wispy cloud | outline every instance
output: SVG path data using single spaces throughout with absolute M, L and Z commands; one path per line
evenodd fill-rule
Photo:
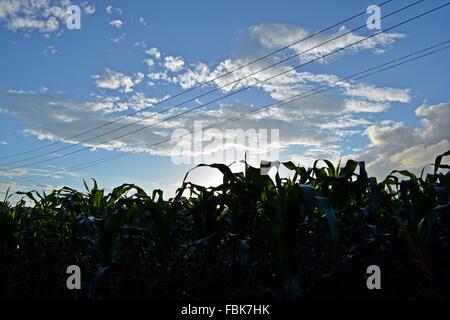
M 139 17 L 138 19 L 138 23 L 142 25 L 143 26 L 147 26 L 148 22 L 146 21 L 144 17 Z
M 122 14 L 122 10 L 119 8 L 115 8 L 111 5 L 109 5 L 105 7 L 105 9 L 108 15 L 109 14 L 113 14 L 114 10 L 117 14 L 121 15 Z
M 366 37 L 350 31 L 347 27 L 343 26 L 336 33 L 322 34 L 313 37 L 299 43 L 291 47 L 291 50 L 297 53 L 301 53 L 307 50 L 309 51 L 298 57 L 303 62 L 309 60 L 314 59 L 358 41 Z M 280 24 L 259 24 L 249 28 L 250 35 L 256 39 L 264 48 L 271 49 L 283 47 L 291 44 L 310 35 L 311 31 L 299 26 Z M 406 36 L 400 33 L 383 33 L 378 35 L 350 47 L 347 51 L 352 51 L 371 50 L 377 53 L 381 53 L 385 51 L 398 40 Z M 318 46 L 318 45 L 340 36 L 341 37 L 324 45 Z M 332 59 L 337 58 L 334 54 Z
M 120 29 L 122 27 L 123 23 L 124 22 L 118 19 L 117 19 L 112 21 L 111 20 L 110 25 L 118 29 Z
M 48 57 L 57 53 L 58 51 L 54 46 L 50 45 L 51 46 L 47 46 L 42 52 L 42 53 L 44 57 Z
M 117 37 L 111 39 L 111 41 L 117 44 L 121 43 L 124 38 L 126 37 L 126 33 L 123 33 L 121 34 Z

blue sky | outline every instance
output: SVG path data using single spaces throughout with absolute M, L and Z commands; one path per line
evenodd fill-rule
M 12 190 L 49 189 L 66 185 L 79 188 L 83 179 L 94 178 L 107 188 L 126 182 L 136 183 L 148 189 L 161 188 L 171 195 L 188 170 L 196 164 L 176 164 L 171 156 L 176 144 L 150 145 L 167 138 L 178 128 L 192 129 L 193 122 L 201 120 L 207 125 L 266 104 L 283 100 L 306 89 L 324 84 L 370 67 L 447 40 L 450 23 L 448 7 L 383 34 L 354 48 L 310 64 L 292 73 L 210 105 L 194 113 L 117 140 L 113 143 L 34 166 L 26 166 L 33 161 L 13 163 L 30 156 L 47 152 L 59 155 L 78 149 L 76 145 L 65 151 L 56 150 L 77 143 L 81 140 L 64 141 L 69 137 L 145 107 L 228 71 L 366 9 L 373 1 L 127 1 L 50 1 L 0 0 L 0 158 L 61 140 L 59 145 L 20 157 L 0 159 L 0 192 L 11 186 Z M 280 161 L 293 160 L 308 167 L 314 159 L 324 157 L 336 161 L 342 156 L 365 160 L 371 174 L 381 177 L 396 167 L 418 171 L 438 154 L 450 149 L 449 50 L 445 50 L 434 55 L 368 78 L 361 83 L 347 83 L 345 88 L 334 90 L 227 125 L 222 129 L 279 129 Z M 372 34 L 376 31 L 363 28 L 320 48 L 239 83 L 242 87 L 327 53 Z M 242 77 L 279 59 L 295 54 L 365 23 L 368 15 L 364 15 L 242 71 L 236 77 Z M 427 0 L 381 21 L 382 30 L 446 2 Z M 222 78 L 204 87 L 135 115 L 132 119 L 137 120 L 227 83 Z M 78 5 L 82 10 L 80 30 L 68 30 L 62 13 L 69 4 Z M 132 150 L 132 155 L 83 170 L 67 170 L 73 166 Z M 191 176 L 195 182 L 210 184 L 218 182 L 218 176 L 203 168 Z M 169 113 L 175 114 L 231 92 L 220 90 Z M 381 8 L 382 16 L 414 1 L 395 0 Z M 92 142 L 98 142 L 149 123 L 143 121 L 133 126 Z M 108 129 L 129 123 L 130 119 L 123 119 Z M 152 114 L 157 119 L 164 119 L 165 115 Z M 241 144 L 240 150 L 253 147 Z

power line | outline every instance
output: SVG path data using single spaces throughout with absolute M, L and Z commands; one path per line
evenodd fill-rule
M 266 82 L 270 80 L 309 64 L 346 49 L 359 43 L 404 24 L 419 18 L 432 12 L 441 9 L 450 3 L 447 3 L 421 14 L 381 31 L 362 39 L 309 61 L 292 68 L 286 70 L 280 73 L 253 84 L 247 87 L 245 87 L 221 97 L 200 105 L 194 108 L 185 111 L 173 116 L 164 119 L 158 122 L 147 125 L 127 133 L 106 140 L 91 146 L 87 146 L 77 150 L 61 155 L 27 164 L 27 166 L 31 166 L 69 156 L 97 146 L 105 144 L 113 140 L 122 138 L 129 135 L 133 134 L 148 128 L 197 110 L 218 101 L 238 93 Z M 314 49 L 320 46 L 335 40 L 366 25 L 365 24 L 344 34 L 329 40 L 319 45 L 305 51 Z M 385 17 L 406 9 L 424 0 L 421 0 L 397 10 L 391 13 Z M 17 166 L 4 169 L 0 169 L 0 171 L 13 170 L 13 169 L 22 168 L 22 166 Z M 52 152 L 60 151 L 77 145 L 72 145 Z M 121 129 L 121 128 L 96 137 L 93 137 L 96 138 Z M 138 120 L 137 122 L 145 120 L 152 117 L 148 117 Z M 167 111 L 175 107 L 171 107 L 163 111 Z M 38 156 L 29 158 L 29 159 L 33 159 Z M 129 125 L 123 126 L 125 127 L 130 126 Z
M 0 159 L 7 159 L 31 153 L 60 144 L 65 141 L 71 140 L 106 127 L 154 107 L 168 101 L 207 85 L 236 72 L 276 54 L 281 52 L 300 43 L 329 30 L 354 19 L 366 13 L 365 10 L 350 17 L 303 38 L 260 57 L 225 73 L 204 82 L 198 84 L 192 87 L 160 101 L 152 105 L 110 121 L 102 125 L 98 126 L 61 140 L 42 146 L 18 153 L 11 154 L 7 156 L 0 157 Z M 377 5 L 380 7 L 394 0 L 388 0 Z
M 336 88 L 334 85 L 340 82 L 344 82 L 350 80 L 357 82 L 364 78 L 392 69 L 399 66 L 425 57 L 450 48 L 450 44 L 442 48 L 438 48 L 445 44 L 449 44 L 450 40 L 447 40 L 438 44 L 430 46 L 426 48 L 392 60 L 388 62 L 375 66 L 337 80 L 333 81 L 328 84 L 319 86 L 279 102 L 270 104 L 238 115 L 213 124 L 205 127 L 204 129 L 214 128 L 222 125 L 226 123 L 237 121 L 250 115 L 254 114 L 276 107 L 288 104 L 292 102 L 312 96 Z M 66 172 L 72 172 L 75 170 L 81 170 L 133 154 L 133 152 L 122 152 L 122 153 L 77 165 L 67 169 Z M 156 146 L 175 139 L 178 139 L 190 134 L 189 133 L 163 140 L 153 144 L 147 147 Z M 28 177 L 23 179 L 15 180 L 17 182 L 25 182 L 30 180 Z M 436 50 L 429 51 L 429 50 L 434 49 Z M 4 181 L 0 183 L 7 183 Z M 396 62 L 396 64 L 391 65 Z

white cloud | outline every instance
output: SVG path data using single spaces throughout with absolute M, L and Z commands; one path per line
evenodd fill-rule
M 42 53 L 45 57 L 49 57 L 48 56 L 56 54 L 58 51 L 54 46 L 50 45 L 51 46 L 47 46 L 42 52 Z
M 419 144 L 405 149 L 393 155 L 389 159 L 389 161 L 397 164 L 398 168 L 409 168 L 413 170 L 415 169 L 419 169 L 428 164 L 434 163 L 436 156 L 450 149 L 450 140 L 444 139 L 437 143 L 428 145 L 424 144 Z
M 90 102 L 92 101 L 86 102 L 86 108 L 95 112 L 100 111 L 104 113 L 111 113 L 120 112 L 128 110 L 128 105 L 123 103 L 121 103 L 121 101 L 119 97 L 107 96 L 109 97 L 104 98 L 98 97 L 100 101 Z
M 381 177 L 394 168 L 403 168 L 418 171 L 424 165 L 433 161 L 436 155 L 450 149 L 450 136 L 447 129 L 450 125 L 450 104 L 446 103 L 430 106 L 422 106 L 416 109 L 416 115 L 421 118 L 422 127 L 407 126 L 400 122 L 386 121 L 376 124 L 357 114 L 332 113 L 316 113 L 311 111 L 322 107 L 326 110 L 345 110 L 346 98 L 337 99 L 317 96 L 280 107 L 218 127 L 220 130 L 241 128 L 266 129 L 276 128 L 280 130 L 280 138 L 279 145 L 284 153 L 283 160 L 290 157 L 299 161 L 304 165 L 319 157 L 334 160 L 346 155 L 340 144 L 346 137 L 364 132 L 371 143 L 367 148 L 357 152 L 356 159 L 366 160 L 369 173 Z M 114 118 L 114 113 L 130 109 L 139 110 L 153 105 L 166 98 L 149 97 L 138 91 L 125 99 L 117 97 L 106 97 L 96 102 L 92 101 L 84 103 L 67 101 L 36 93 L 21 92 L 16 90 L 3 94 L 0 107 L 5 115 L 13 117 L 25 125 L 27 134 L 34 135 L 39 139 L 56 140 L 99 126 Z M 115 149 L 122 151 L 145 152 L 156 155 L 171 155 L 176 142 L 149 147 L 153 144 L 169 137 L 172 131 L 177 128 L 191 129 L 195 120 L 203 120 L 203 127 L 234 117 L 256 107 L 242 104 L 224 104 L 215 109 L 192 113 L 161 123 L 142 131 L 97 147 L 110 150 Z M 131 77 L 108 69 L 102 77 L 97 76 L 98 85 L 108 89 L 131 90 L 133 84 L 144 76 L 138 74 Z M 151 109 L 132 117 L 120 120 L 119 124 L 125 124 L 148 117 L 132 127 L 136 129 L 159 121 L 187 109 L 175 110 L 161 115 Z M 224 148 L 235 147 L 242 151 L 252 146 L 225 145 Z M 292 146 L 302 147 L 302 152 L 292 153 Z M 220 151 L 212 148 L 205 152 Z M 58 115 L 50 119 L 47 114 Z
M 0 3 L 0 22 L 5 21 L 8 29 L 15 32 L 20 31 L 30 32 L 31 31 L 36 31 L 48 35 L 57 31 L 66 24 L 67 13 L 67 8 L 72 4 L 71 1 L 65 0 L 2 0 Z M 82 2 L 81 6 L 85 15 L 93 14 L 95 11 L 95 6 L 91 5 L 87 2 Z
M 143 73 L 139 72 L 137 72 L 135 76 L 134 83 L 135 85 L 141 83 L 145 76 Z
M 187 89 L 192 87 L 198 84 L 206 82 L 213 78 L 207 65 L 203 63 L 198 63 L 193 65 L 193 69 L 189 69 L 183 73 L 178 75 L 176 80 L 183 89 Z
M 372 122 L 366 119 L 362 118 L 356 118 L 352 116 L 346 115 L 334 119 L 332 120 L 321 117 L 321 120 L 323 120 L 323 123 L 319 123 L 320 128 L 335 129 L 342 129 L 346 128 L 363 126 L 367 126 L 372 124 Z
M 14 177 L 20 177 L 24 175 L 28 172 L 26 169 L 20 168 L 16 168 L 18 169 L 14 169 L 6 171 L 0 171 L 0 176 L 5 177 L 13 178 Z
M 108 14 L 112 14 L 114 10 L 114 7 L 111 5 L 109 5 L 105 7 L 105 9 L 107 13 Z M 115 8 L 115 9 L 117 13 L 117 14 L 121 15 L 122 14 L 122 10 L 119 8 Z
M 300 60 L 305 61 L 317 58 L 363 39 L 367 37 L 358 35 L 352 32 L 344 26 L 342 26 L 335 34 L 321 34 L 310 38 L 291 47 L 294 52 L 303 54 L 299 55 Z M 279 24 L 260 24 L 249 28 L 249 33 L 264 47 L 268 49 L 277 49 L 291 44 L 310 35 L 312 33 L 299 26 Z M 383 33 L 351 46 L 346 50 L 350 51 L 371 50 L 377 53 L 385 52 L 396 40 L 404 38 L 404 34 L 396 33 Z M 318 45 L 340 36 L 342 37 L 320 46 Z
M 100 88 L 114 90 L 118 89 L 122 92 L 127 93 L 132 92 L 135 85 L 140 83 L 144 79 L 144 74 L 140 73 L 137 73 L 134 78 L 119 72 L 114 71 L 109 69 L 106 69 L 104 74 L 100 75 L 95 75 L 91 77 L 95 80 L 95 84 Z
M 143 41 L 137 41 L 132 45 L 135 47 L 139 47 L 146 48 L 146 43 Z
M 160 71 L 154 66 L 152 72 L 147 75 L 151 81 L 148 85 L 154 85 L 154 81 L 160 81 L 178 84 L 183 90 L 215 79 L 210 85 L 220 87 L 221 91 L 226 93 L 254 85 L 254 90 L 261 90 L 269 94 L 272 99 L 279 101 L 287 99 L 293 96 L 311 92 L 313 88 L 330 86 L 337 87 L 331 91 L 337 93 L 330 98 L 315 97 L 311 100 L 305 98 L 300 107 L 296 113 L 303 115 L 313 115 L 369 113 L 378 113 L 383 112 L 390 108 L 393 102 L 408 103 L 411 99 L 409 89 L 385 87 L 376 87 L 372 85 L 355 83 L 340 79 L 338 75 L 293 70 L 288 66 L 280 65 L 261 71 L 261 69 L 278 60 L 273 59 L 248 65 L 253 58 L 226 59 L 213 68 L 204 63 L 199 62 L 186 66 L 180 62 L 169 65 L 177 59 L 171 56 L 162 56 L 157 48 L 152 48 L 145 51 L 156 58 L 162 58 L 164 70 Z M 267 115 L 288 121 L 291 115 L 277 109 L 273 109 L 254 116 L 256 118 L 263 118 Z M 296 26 L 294 34 L 288 30 L 283 30 L 284 37 L 293 39 L 283 39 L 288 44 L 308 32 Z M 369 48 L 375 48 L 386 47 L 402 35 L 394 35 L 390 37 L 371 42 Z M 267 41 L 280 41 L 278 37 L 265 38 L 265 34 L 259 33 L 265 46 L 273 46 Z M 342 136 L 356 133 L 355 131 L 343 130 L 338 133 Z M 173 76 L 167 75 L 169 70 L 178 72 Z M 277 47 L 286 43 L 275 43 Z M 368 47 L 361 47 L 357 50 L 367 49 Z M 329 47 L 325 52 L 331 52 Z M 352 97 L 345 100 L 345 96 Z M 316 102 L 310 104 L 308 100 Z M 353 34 L 357 38 L 362 38 Z
M 6 180 L 2 179 L 0 182 L 0 193 L 5 193 L 9 189 L 9 194 L 12 194 L 17 191 L 40 190 L 44 189 L 47 191 L 51 191 L 57 188 L 61 188 L 62 186 L 53 185 L 48 183 L 42 183 L 44 178 L 60 180 L 64 177 L 76 177 L 78 178 L 82 175 L 78 172 L 73 172 L 67 171 L 67 168 L 60 166 L 47 165 L 45 169 L 36 169 L 30 168 L 24 169 L 20 168 L 6 171 L 0 171 L 0 177 L 5 177 L 13 180 Z M 19 200 L 21 197 L 17 196 L 15 199 L 14 196 L 9 201 Z
M 450 134 L 448 130 L 450 126 L 450 103 L 442 103 L 435 105 L 418 107 L 415 112 L 417 116 L 421 118 L 421 127 L 417 127 L 407 126 L 401 122 L 386 121 L 379 124 L 368 127 L 365 132 L 370 141 L 370 146 L 364 151 L 359 154 L 359 158 L 368 162 L 368 167 L 372 173 L 379 177 L 383 177 L 393 169 L 407 169 L 419 173 L 423 166 L 429 163 L 432 163 L 437 155 L 450 149 Z
M 389 108 L 389 104 L 385 102 L 376 102 L 378 101 L 373 102 L 365 100 L 359 99 L 350 99 L 352 100 L 347 100 L 345 104 L 345 112 L 348 112 L 353 113 L 351 112 L 359 113 L 364 112 L 373 113 L 377 113 L 385 111 Z
M 280 129 L 280 146 L 294 158 L 306 161 L 318 158 L 338 158 L 343 152 L 341 145 L 347 137 L 364 132 L 371 144 L 368 149 L 358 153 L 363 160 L 367 157 L 372 171 L 379 172 L 392 166 L 379 167 L 386 162 L 410 166 L 426 158 L 409 160 L 414 153 L 431 154 L 446 145 L 450 138 L 444 128 L 449 128 L 447 107 L 425 106 L 416 109 L 416 115 L 422 119 L 422 128 L 408 127 L 402 123 L 386 122 L 375 124 L 368 113 L 382 112 L 390 108 L 393 102 L 407 103 L 411 100 L 409 89 L 381 87 L 344 81 L 336 90 L 329 94 L 315 96 L 265 111 L 226 125 L 226 128 Z M 107 69 L 103 74 L 92 76 L 98 88 L 113 90 L 129 94 L 116 97 L 107 96 L 102 90 L 95 100 L 82 103 L 53 98 L 35 93 L 32 99 L 26 92 L 9 92 L 11 103 L 0 104 L 2 112 L 24 123 L 27 133 L 41 139 L 59 139 L 105 123 L 114 118 L 116 113 L 131 109 L 139 111 L 164 99 L 148 96 L 136 90 L 136 85 L 144 81 L 145 75 L 141 72 L 131 75 Z M 164 122 L 151 128 L 98 147 L 113 150 L 143 152 L 159 155 L 170 155 L 174 144 L 168 143 L 154 147 L 150 145 L 170 136 L 171 131 L 177 128 L 191 129 L 194 120 L 203 120 L 205 126 L 249 111 L 258 106 L 231 102 Z M 145 50 L 148 59 L 144 61 L 152 71 L 146 75 L 149 80 L 176 84 L 183 88 L 190 88 L 247 64 L 250 58 L 224 60 L 214 67 L 200 62 L 187 65 L 181 57 L 165 56 L 156 47 Z M 331 85 L 341 78 L 337 75 L 321 73 L 293 71 L 254 87 L 274 100 L 279 101 L 321 85 Z M 222 88 L 223 93 L 253 84 L 287 70 L 288 66 L 278 66 L 254 75 L 232 86 Z M 181 108 L 162 115 L 153 110 L 148 110 L 132 117 L 120 120 L 120 124 L 126 124 L 144 117 L 151 117 L 132 127 L 137 129 L 187 109 Z M 218 87 L 256 71 L 267 64 L 256 63 L 228 76 L 214 81 L 211 85 Z M 257 34 L 264 47 L 277 46 L 292 39 L 279 39 L 263 33 L 259 30 Z M 358 49 L 369 49 L 377 51 L 388 48 L 399 36 L 393 36 Z M 292 146 L 303 148 L 302 157 L 292 153 Z M 298 28 L 289 33 L 284 37 L 297 37 L 302 31 Z M 51 119 L 44 114 L 55 114 Z M 32 109 L 37 105 L 41 107 Z
M 148 74 L 147 75 L 147 76 L 150 80 L 155 81 L 162 80 L 167 82 L 171 82 L 172 81 L 170 77 L 168 76 L 167 72 L 152 72 Z
M 154 66 L 154 64 L 155 64 L 153 59 L 147 59 L 144 61 L 147 66 L 147 67 L 151 68 L 150 67 Z
M 59 22 L 56 17 L 51 17 L 46 20 L 40 20 L 29 18 L 18 17 L 11 20 L 8 24 L 8 28 L 13 31 L 24 30 L 30 31 L 35 30 L 44 33 L 50 33 L 56 31 L 59 27 Z
M 346 95 L 358 97 L 364 97 L 371 100 L 375 101 L 384 102 L 392 102 L 396 101 L 405 103 L 410 102 L 411 98 L 409 94 L 409 90 L 405 90 L 392 88 L 377 88 L 373 86 L 365 85 L 360 85 L 346 91 Z
M 281 128 L 281 144 L 286 150 L 291 146 L 303 146 L 306 151 L 314 149 L 316 156 L 321 149 L 323 157 L 328 155 L 331 148 L 351 135 L 359 134 L 372 123 L 364 117 L 364 113 L 381 112 L 389 108 L 391 102 L 405 102 L 410 100 L 408 90 L 392 88 L 380 88 L 368 85 L 357 85 L 345 81 L 339 84 L 341 95 L 322 95 L 309 98 L 259 113 L 240 121 L 239 124 L 229 124 L 233 128 Z M 204 120 L 206 125 L 246 112 L 255 107 L 242 104 L 235 105 L 231 104 L 204 112 L 197 112 L 160 124 L 133 137 L 127 137 L 99 147 L 109 149 L 114 148 L 123 151 L 131 150 L 161 155 L 169 155 L 173 146 L 169 143 L 158 147 L 148 148 L 151 143 L 168 136 L 174 128 L 190 128 L 195 120 Z M 163 56 L 157 48 L 149 48 L 144 52 L 152 57 L 145 60 L 145 64 L 152 67 L 152 72 L 147 74 L 148 80 L 179 84 L 183 88 L 189 88 L 197 84 L 205 82 L 236 69 L 249 62 L 249 58 L 223 61 L 214 69 L 200 62 L 186 66 L 182 57 Z M 318 85 L 331 85 L 340 79 L 337 75 L 293 71 L 256 86 L 256 90 L 263 90 L 273 99 L 279 101 L 311 89 Z M 106 98 L 93 102 L 86 102 L 85 107 L 89 110 L 103 114 L 111 114 L 129 109 L 140 110 L 160 101 L 153 97 L 147 97 L 141 93 L 135 93 L 125 101 Z M 140 73 L 130 76 L 107 69 L 103 75 L 93 76 L 98 87 L 128 93 L 134 90 L 135 85 L 143 81 L 144 75 Z M 224 92 L 250 85 L 287 70 L 288 66 L 278 66 L 254 75 L 233 86 L 222 88 Z M 263 64 L 253 64 L 225 77 L 214 81 L 211 85 L 220 86 L 241 78 L 260 69 Z M 147 110 L 138 116 L 125 120 L 130 121 L 150 116 L 155 118 L 142 121 L 139 125 L 145 125 L 170 116 L 170 113 L 161 115 Z M 33 134 L 42 137 L 50 133 L 42 129 Z M 60 135 L 55 131 L 52 137 L 56 138 Z M 177 114 L 184 108 L 172 111 Z M 169 76 L 169 71 L 178 73 Z M 338 145 L 336 150 L 341 151 Z M 93 119 L 99 118 L 91 115 Z
M 6 145 L 9 144 L 5 141 L 0 141 L 0 145 Z
M 144 19 L 146 18 L 140 17 L 138 19 L 138 23 L 142 25 L 142 26 L 146 26 L 148 24 L 146 20 Z
M 185 64 L 182 58 L 180 57 L 166 56 L 164 59 L 164 67 L 173 72 L 176 72 L 181 70 Z
M 260 44 L 266 48 L 272 49 L 276 47 L 278 48 L 284 46 L 288 45 L 297 41 L 304 38 L 309 35 L 309 32 L 305 29 L 298 26 L 292 26 L 281 24 L 275 24 L 261 24 L 249 27 L 249 33 L 258 40 Z
M 130 108 L 138 110 L 148 107 L 168 97 L 158 99 L 148 97 L 141 93 L 135 93 L 125 101 L 118 99 L 105 99 L 104 101 L 80 103 L 39 94 L 19 93 L 7 93 L 1 100 L 0 108 L 4 109 L 7 115 L 16 119 L 25 125 L 27 134 L 36 136 L 38 139 L 55 140 L 81 132 L 93 127 L 98 127 L 110 120 L 106 115 L 111 114 L 110 110 L 118 111 Z M 147 152 L 159 155 L 170 155 L 176 142 L 162 144 L 158 146 L 148 147 L 152 144 L 170 136 L 173 129 L 182 128 L 191 129 L 195 120 L 202 120 L 205 127 L 254 108 L 250 106 L 242 105 L 231 106 L 225 105 L 218 109 L 204 112 L 196 112 L 164 122 L 137 133 L 98 147 L 98 148 L 115 149 L 122 151 Z M 245 118 L 238 122 L 231 122 L 220 129 L 230 129 L 249 128 L 260 129 L 280 128 L 280 142 L 285 149 L 292 145 L 315 146 L 328 146 L 333 144 L 341 138 L 332 134 L 334 129 L 321 127 L 320 116 L 303 117 L 293 112 L 290 119 L 297 119 L 289 122 L 268 118 Z M 145 125 L 153 124 L 180 112 L 180 110 L 172 110 L 164 114 L 159 114 L 155 111 L 147 110 L 138 115 L 120 120 L 119 124 L 126 124 L 146 117 L 148 118 L 134 125 L 133 128 L 141 128 Z M 113 88 L 120 88 L 120 82 L 106 77 L 104 87 Z M 47 114 L 56 114 L 59 116 L 50 118 Z M 105 139 L 105 137 L 99 140 L 90 143 L 98 142 Z M 244 145 L 240 150 L 245 151 Z M 70 127 L 66 122 L 70 120 Z
M 90 5 L 87 3 L 85 3 L 84 8 L 84 13 L 88 15 L 93 14 L 96 12 L 96 8 L 95 5 Z
M 126 33 L 123 33 L 121 34 L 117 37 L 116 38 L 112 38 L 111 41 L 117 44 L 118 44 L 126 37 Z
M 141 94 L 134 95 L 128 102 L 124 103 L 118 99 L 107 99 L 102 103 L 96 103 L 92 101 L 84 103 L 68 101 L 57 96 L 50 97 L 49 95 L 13 92 L 0 92 L 0 108 L 4 109 L 5 114 L 17 120 L 25 125 L 24 133 L 43 140 L 58 140 L 64 137 L 70 136 L 97 126 L 105 124 L 112 119 L 106 116 L 110 113 L 102 108 L 113 108 L 115 112 L 129 108 L 141 108 L 159 100 L 146 97 Z M 117 148 L 123 150 L 133 147 L 142 149 L 141 145 L 146 142 L 148 137 L 155 139 L 156 135 L 152 135 L 150 131 L 129 139 L 122 139 L 102 147 L 107 148 Z M 119 122 L 122 124 L 137 120 L 133 118 Z M 91 142 L 101 142 L 105 137 Z M 47 115 L 58 114 L 54 118 Z M 66 125 L 70 120 L 70 126 Z
M 161 101 L 168 98 L 168 96 L 163 97 L 162 99 L 158 99 L 153 97 L 148 97 L 144 95 L 144 94 L 140 92 L 137 92 L 131 96 L 129 101 L 128 103 L 132 109 L 137 110 L 141 110 L 145 108 L 148 108 Z
M 110 25 L 118 29 L 120 29 L 122 27 L 123 23 L 124 22 L 119 19 L 115 19 L 117 20 L 112 20 L 110 23 Z
M 156 59 L 160 59 L 161 58 L 161 54 L 160 51 L 156 48 L 153 47 L 148 49 L 145 52 L 145 53 L 150 55 L 156 58 Z
M 389 87 L 382 88 L 366 84 L 359 84 L 341 80 L 339 76 L 331 74 L 324 74 L 292 70 L 287 66 L 276 66 L 266 70 L 260 71 L 265 65 L 257 64 L 248 65 L 249 59 L 232 60 L 228 59 L 219 63 L 217 67 L 211 70 L 205 64 L 197 63 L 179 73 L 174 77 L 162 79 L 179 84 L 184 89 L 215 79 L 213 83 L 224 92 L 229 92 L 251 86 L 256 89 L 260 89 L 269 94 L 272 99 L 279 101 L 287 99 L 295 95 L 310 93 L 312 89 L 319 87 L 324 88 L 328 86 L 336 87 L 335 91 L 354 98 L 345 100 L 338 98 L 339 103 L 325 103 L 321 106 L 316 106 L 306 111 L 310 113 L 344 113 L 363 112 L 367 113 L 382 112 L 390 108 L 390 103 L 395 102 L 405 103 L 410 101 L 409 90 Z M 332 106 L 331 110 L 325 106 Z
M 0 1 L 0 20 L 7 18 L 9 16 L 15 16 L 21 9 L 21 3 L 18 1 Z

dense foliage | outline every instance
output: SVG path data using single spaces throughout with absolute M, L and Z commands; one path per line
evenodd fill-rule
M 214 188 L 206 188 L 184 181 L 174 198 L 165 201 L 159 189 L 149 195 L 136 185 L 125 184 L 106 194 L 96 183 L 84 193 L 66 187 L 43 195 L 36 192 L 22 193 L 35 204 L 29 207 L 23 199 L 13 206 L 6 198 L 0 205 L 0 296 L 6 298 L 128 298 L 185 299 L 251 298 L 286 299 L 309 298 L 393 298 L 450 297 L 450 231 L 450 177 L 449 166 L 441 163 L 450 151 L 436 158 L 433 172 L 419 177 L 407 171 L 394 171 L 381 183 L 367 176 L 363 162 L 348 161 L 345 166 L 335 166 L 327 160 L 318 160 L 310 170 L 289 162 L 281 164 L 293 171 L 290 179 L 275 177 L 274 181 L 247 164 L 243 173 L 232 173 L 228 166 L 217 164 L 209 166 L 223 173 L 223 184 Z M 66 285 L 66 267 L 73 264 L 80 265 L 82 272 L 83 290 L 67 290 Z M 366 268 L 373 264 L 380 266 L 382 273 L 382 290 L 369 291 L 366 286 Z

